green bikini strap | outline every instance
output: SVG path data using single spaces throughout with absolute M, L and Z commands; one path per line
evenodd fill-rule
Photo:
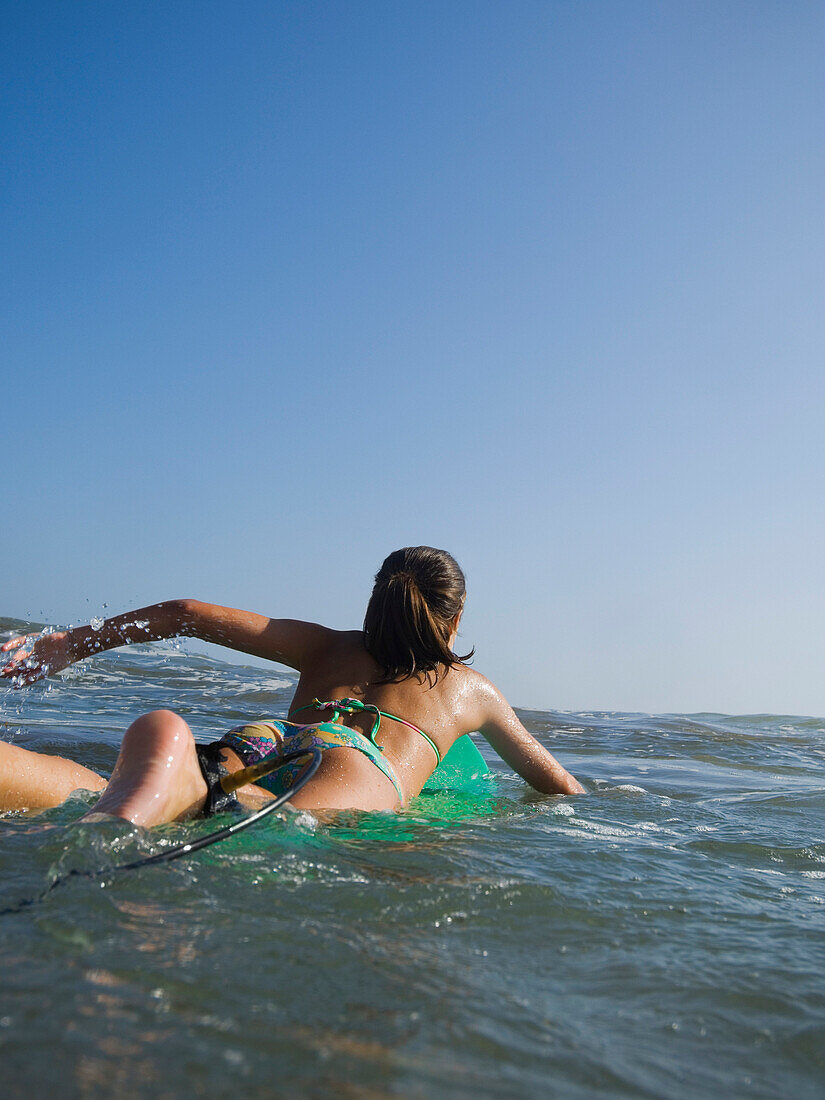
M 418 727 L 407 721 L 389 713 L 380 711 L 381 715 L 399 723 L 407 726 L 412 729 L 424 738 L 434 751 L 437 760 L 437 764 L 440 764 L 442 759 L 440 751 L 435 743 L 427 733 Z
M 292 715 L 308 709 L 333 710 L 331 722 L 337 722 L 341 712 L 348 713 L 354 713 L 360 711 L 367 711 L 375 714 L 375 719 L 368 738 L 383 752 L 382 747 L 375 742 L 375 737 L 380 727 L 382 713 L 376 706 L 363 703 L 359 700 L 350 698 L 325 702 L 315 698 L 308 704 L 293 710 Z
M 384 717 L 409 727 L 422 736 L 432 748 L 436 756 L 437 761 L 440 765 L 442 759 L 440 751 L 434 741 L 423 730 L 409 722 L 387 712 L 381 711 L 376 705 L 366 704 L 359 700 L 350 698 L 325 702 L 317 698 L 310 703 L 296 709 L 292 714 L 309 709 L 333 710 L 332 722 L 337 722 L 340 713 L 369 712 L 375 714 L 375 720 L 369 738 L 382 753 L 384 748 L 376 743 L 375 738 L 380 726 L 381 718 Z

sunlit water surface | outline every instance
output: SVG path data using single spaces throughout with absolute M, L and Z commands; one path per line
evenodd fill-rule
M 347 813 L 321 824 L 306 814 L 274 816 L 249 832 L 174 863 L 92 880 L 74 878 L 28 909 L 1 918 L 0 1057 L 3 1095 L 112 1096 L 575 1097 L 822 1096 L 825 1091 L 825 720 L 775 716 L 520 712 L 525 725 L 584 782 L 589 794 L 575 799 L 538 796 L 481 745 L 494 773 L 466 793 L 422 795 L 404 814 Z M 200 739 L 210 740 L 242 719 L 286 713 L 294 678 L 288 672 L 232 665 L 172 649 L 137 647 L 103 656 L 22 692 L 0 689 L 0 736 L 24 747 L 69 755 L 108 774 L 124 729 L 142 711 L 165 706 L 183 713 Z M 118 864 L 212 830 L 214 821 L 139 831 L 119 821 L 90 827 L 73 824 L 93 798 L 79 793 L 62 807 L 39 816 L 0 815 L 0 907 L 37 894 L 62 871 Z M 0 619 L 2 638 L 22 624 Z

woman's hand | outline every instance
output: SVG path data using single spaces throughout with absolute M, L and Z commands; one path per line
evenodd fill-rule
M 39 635 L 35 634 L 15 637 L 5 642 L 0 649 L 2 653 L 17 651 L 0 670 L 0 677 L 11 678 L 16 687 L 27 685 L 57 672 L 73 663 L 67 631 Z
M 0 646 L 0 653 L 16 652 L 0 670 L 0 677 L 10 679 L 14 687 L 21 687 L 53 674 L 79 661 L 106 650 L 132 643 L 169 638 L 185 632 L 185 614 L 187 601 L 168 601 L 103 621 L 97 619 L 87 626 L 79 626 L 66 631 L 19 636 L 10 639 Z

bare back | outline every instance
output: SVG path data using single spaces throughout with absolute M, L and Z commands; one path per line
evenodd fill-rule
M 290 713 L 293 720 L 303 722 L 324 721 L 324 712 L 311 707 L 313 699 L 325 701 L 346 698 L 355 698 L 418 726 L 432 738 L 443 757 L 458 737 L 476 728 L 482 694 L 483 678 L 462 664 L 441 672 L 438 677 L 424 674 L 400 681 L 386 682 L 381 669 L 365 648 L 361 631 L 335 631 L 319 628 L 323 633 L 316 648 L 304 661 Z M 383 718 L 376 740 L 401 777 L 408 797 L 418 793 L 437 764 L 434 752 L 425 739 L 405 725 Z M 347 725 L 369 736 L 373 723 L 373 714 L 362 713 L 341 716 Z

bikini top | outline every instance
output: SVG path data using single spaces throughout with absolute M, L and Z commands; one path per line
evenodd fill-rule
M 368 712 L 374 714 L 374 722 L 368 738 L 383 752 L 383 748 L 374 741 L 379 730 L 382 717 L 395 721 L 410 728 L 422 736 L 432 748 L 437 758 L 437 764 L 441 763 L 442 757 L 437 745 L 423 730 L 402 718 L 380 710 L 376 705 L 366 704 L 359 700 L 350 698 L 327 701 L 322 701 L 317 698 L 310 703 L 296 709 L 290 713 L 295 714 L 308 709 L 329 710 L 333 711 L 331 722 L 338 722 L 341 713 L 352 714 L 362 712 Z

